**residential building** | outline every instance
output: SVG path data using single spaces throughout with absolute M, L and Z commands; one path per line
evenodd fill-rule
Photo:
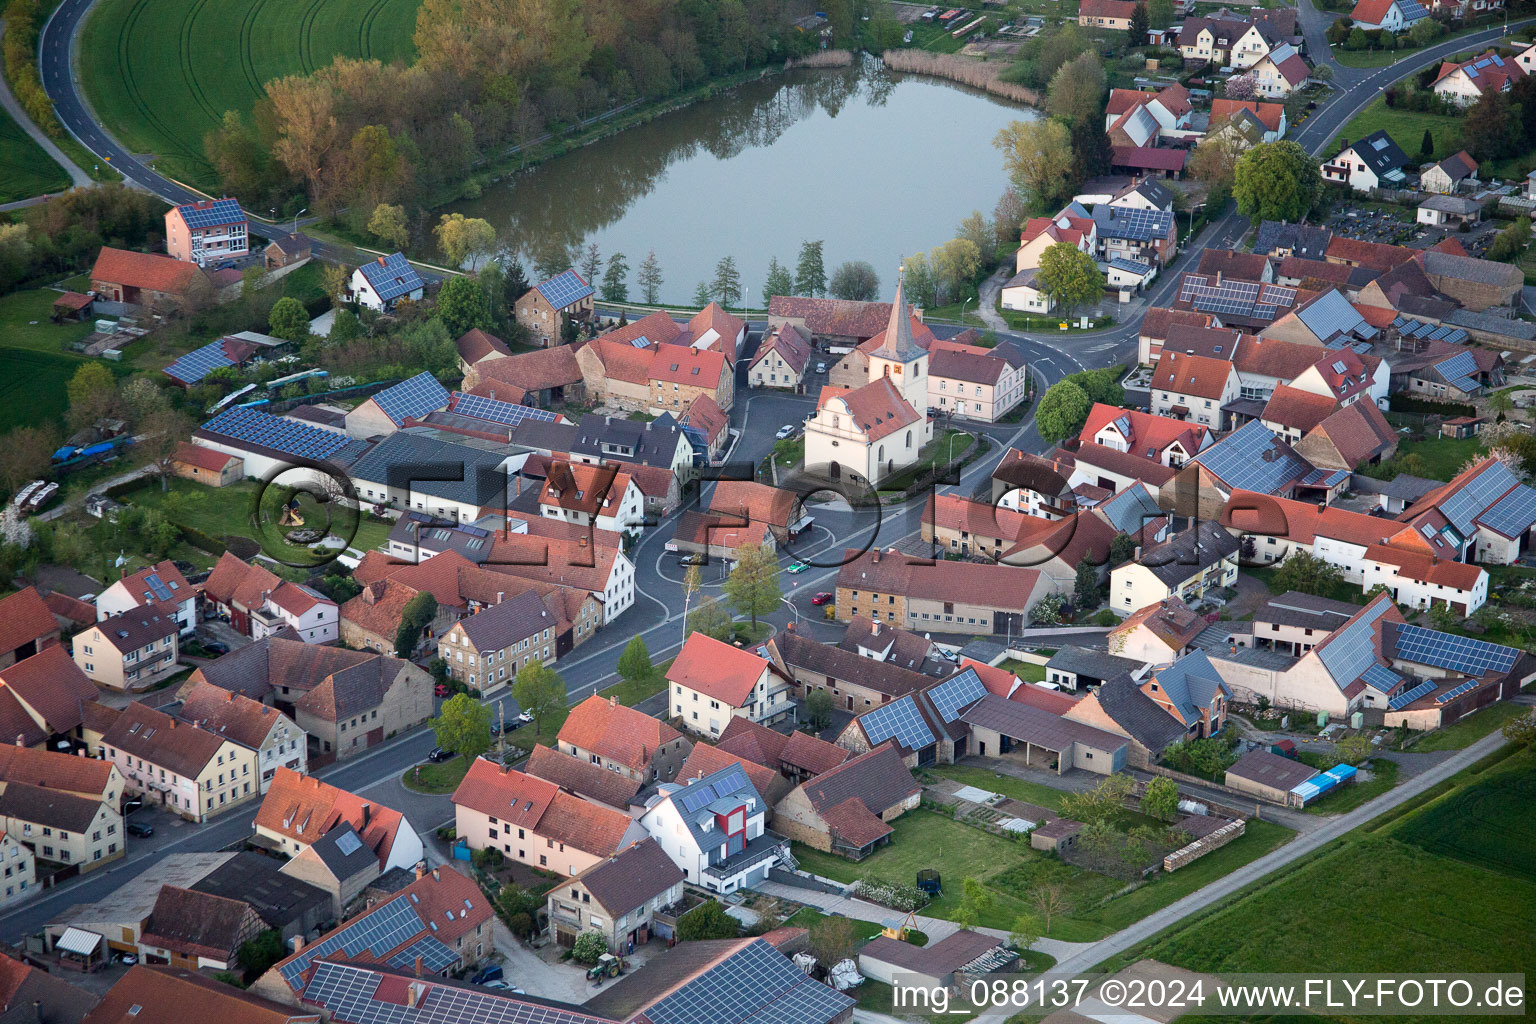
M 645 523 L 645 498 L 630 474 L 610 465 L 600 466 L 556 460 L 549 465 L 545 484 L 539 496 L 539 510 L 544 517 L 617 533 L 638 534 Z
M 446 662 L 449 676 L 484 694 L 500 691 L 512 683 L 521 669 L 531 663 L 549 665 L 555 662 L 558 623 L 537 593 L 528 590 L 458 621 L 438 638 L 438 656 Z
M 44 598 L 34 586 L 28 586 L 0 599 L 0 670 L 32 656 L 45 648 L 59 644 L 62 630 Z
M 391 312 L 400 301 L 420 302 L 426 286 L 420 275 L 401 253 L 397 252 L 359 265 L 352 273 L 345 297 L 367 308 L 380 312 Z
M 715 481 L 709 500 L 709 512 L 721 517 L 727 522 L 741 524 L 761 524 L 778 544 L 788 544 L 811 525 L 811 518 L 806 515 L 798 494 L 794 491 L 754 481 L 722 479 Z
M 763 655 L 718 641 L 700 631 L 690 634 L 666 674 L 670 687 L 672 718 L 679 719 L 691 731 L 717 739 L 733 717 L 740 716 L 757 723 L 770 723 L 795 715 L 795 706 L 790 694 L 790 681 Z
M 1278 24 L 1268 18 L 1254 17 L 1252 21 L 1222 13 L 1217 16 L 1185 18 L 1177 37 L 1177 45 L 1181 56 L 1188 61 L 1206 61 L 1217 67 L 1229 67 L 1241 70 L 1250 68 L 1288 38 Z M 1213 103 L 1211 124 L 1217 123 L 1218 118 Z
M 579 324 L 591 320 L 595 291 L 575 269 L 568 269 L 536 285 L 515 301 L 514 315 L 517 322 L 525 328 L 535 344 L 543 347 L 564 344 L 563 325 L 567 320 Z
M 224 487 L 244 479 L 244 461 L 241 457 L 190 443 L 184 442 L 179 444 L 172 458 L 171 469 L 177 477 L 212 487 Z
M 164 560 L 156 564 L 123 577 L 102 591 L 95 599 L 98 620 L 142 606 L 170 602 L 175 605 L 175 614 L 183 634 L 189 634 L 195 629 L 197 594 L 170 560 Z
M 793 788 L 790 780 L 770 767 L 751 758 L 765 756 L 756 742 L 756 729 L 778 740 L 767 740 L 767 749 L 778 749 L 786 745 L 788 737 L 737 717 L 727 729 L 731 734 L 725 746 L 715 746 L 702 742 L 695 745 L 683 767 L 680 779 L 698 779 L 738 765 L 769 808 L 764 823 L 771 826 L 773 820 L 772 807 Z M 848 758 L 849 752 L 830 744 L 838 753 L 839 760 Z M 745 729 L 755 730 L 749 737 Z
M 1222 407 L 1239 394 L 1239 376 L 1229 360 L 1197 355 L 1189 355 L 1165 348 L 1155 368 L 1150 386 L 1152 412 L 1158 416 L 1169 417 L 1219 431 L 1223 425 Z
M 1432 195 L 1417 207 L 1416 222 L 1433 227 L 1458 228 L 1462 225 L 1475 226 L 1481 219 L 1481 205 L 1471 198 L 1451 195 Z
M 807 328 L 790 323 L 785 323 L 771 329 L 764 337 L 749 366 L 748 381 L 751 387 L 799 390 L 812 356 L 811 333 Z
M 529 755 L 523 769 L 528 774 L 552 783 L 578 796 L 601 803 L 619 810 L 628 811 L 643 785 L 640 781 L 606 768 L 585 758 L 563 752 L 553 747 L 536 744 Z
M 569 876 L 577 875 L 645 838 L 645 830 L 624 812 L 571 794 L 549 782 L 477 757 L 453 795 L 457 835 L 473 850 L 498 849 L 507 860 Z
M 1183 723 L 1147 695 L 1137 683 L 1126 674 L 1105 681 L 1063 712 L 1064 718 L 1124 737 L 1127 741 L 1126 763 L 1131 767 L 1144 769 L 1157 761 L 1168 746 L 1187 737 L 1187 731 Z
M 350 830 L 373 863 L 372 878 L 393 868 L 412 870 L 423 857 L 424 849 L 416 827 L 400 812 L 282 766 L 276 770 L 254 819 L 254 843 L 292 861 L 339 829 Z
M 787 860 L 787 840 L 765 829 L 766 805 L 741 768 L 732 766 L 701 779 L 686 780 L 686 784 L 664 783 L 637 820 L 682 871 L 686 882 L 722 895 L 766 881 L 770 870 Z
M 117 1024 L 126 1018 L 138 1024 L 178 1024 L 188 1019 L 237 1021 L 241 1024 L 319 1024 L 321 1014 L 256 996 L 186 968 L 137 964 L 130 968 L 83 1019 L 83 1024 Z
M 662 413 L 646 423 L 607 415 L 587 414 L 582 416 L 567 452 L 550 451 L 552 460 L 567 456 L 573 463 L 620 466 L 635 475 L 631 467 L 638 466 L 663 470 L 675 475 L 690 476 L 694 467 L 695 447 L 687 432 L 671 413 Z M 713 402 L 708 396 L 695 400 Z
M 1015 258 L 1015 270 L 1021 277 L 1025 271 L 1038 269 L 1043 252 L 1054 244 L 1066 243 L 1089 255 L 1093 255 L 1098 247 L 1094 220 L 1086 208 L 1077 202 L 1072 202 L 1054 217 L 1037 217 L 1027 220 L 1021 230 L 1020 245 Z M 1154 96 L 1145 102 L 1157 102 Z M 1137 93 L 1137 97 L 1151 95 Z
M 1192 611 L 1179 597 L 1175 596 L 1146 605 L 1136 611 L 1111 630 L 1108 639 L 1109 649 L 1119 656 L 1146 664 L 1160 664 L 1175 660 L 1191 650 L 1195 639 L 1206 627 L 1205 617 Z
M 665 722 L 618 703 L 616 698 L 593 695 L 571 709 L 557 736 L 558 750 L 645 784 L 672 780 L 694 744 Z
M 41 746 L 53 738 L 79 736 L 84 719 L 83 706 L 99 696 L 97 689 L 73 661 L 63 645 L 54 645 L 0 670 L 0 734 L 18 746 Z
M 785 323 L 803 328 L 821 345 L 853 348 L 887 329 L 892 304 L 887 303 L 793 296 L 770 296 L 767 327 L 770 332 Z
M 585 398 L 585 386 L 581 367 L 571 347 L 559 345 L 546 349 L 501 357 L 483 357 L 466 369 L 463 386 L 465 393 L 495 401 L 545 408 Z M 465 358 L 461 344 L 461 364 Z
M 1438 558 L 1453 558 L 1497 565 L 1515 564 L 1522 552 L 1530 549 L 1532 530 L 1536 525 L 1536 494 L 1499 460 L 1486 456 L 1408 507 L 1398 518 L 1431 544 L 1431 553 Z
M 114 763 L 123 774 L 128 789 L 189 820 L 200 823 L 231 808 L 260 796 L 260 765 L 257 752 L 219 734 L 180 721 L 165 713 L 134 702 L 120 712 L 101 737 L 99 752 Z
M 850 751 L 805 732 L 795 731 L 786 735 L 743 718 L 735 718 L 722 734 L 719 744 L 711 749 L 700 743 L 694 750 L 708 749 L 739 757 L 756 767 L 765 768 L 792 783 L 797 784 L 827 772 L 850 759 Z M 749 769 L 748 774 L 754 785 L 758 786 L 758 776 Z M 695 777 L 693 770 L 685 770 L 684 777 Z M 758 792 L 766 797 L 771 794 L 760 786 Z
M 647 837 L 549 889 L 546 905 L 551 934 L 559 945 L 569 948 L 582 933 L 593 930 L 603 935 L 610 952 L 622 956 L 651 940 L 653 915 L 680 901 L 683 891 L 683 872 L 655 840 Z
M 1371 192 L 1379 188 L 1398 188 L 1405 182 L 1404 168 L 1409 164 L 1409 160 L 1383 128 L 1354 143 L 1343 142 L 1337 155 L 1323 164 L 1321 169 L 1324 181 L 1345 184 L 1356 191 Z
M 851 618 L 841 640 L 836 644 L 839 648 L 857 653 L 862 657 L 896 665 L 909 670 L 940 678 L 953 674 L 954 664 L 928 637 L 909 630 L 889 626 L 868 616 L 858 615 Z
M 1171 664 L 1155 668 L 1139 684 L 1143 694 L 1170 714 L 1184 726 L 1187 739 L 1212 737 L 1225 726 L 1228 706 L 1232 698 L 1232 691 L 1212 664 L 1204 651 L 1196 651 Z
M 775 806 L 775 826 L 778 831 L 813 848 L 859 860 L 889 842 L 893 831 L 889 823 L 918 805 L 922 791 L 894 745 L 888 741 L 874 749 L 829 768 L 797 786 Z
M 1061 519 L 1075 508 L 1075 497 L 1068 479 L 1071 468 L 1037 455 L 1009 448 L 992 473 L 992 503 L 999 508 L 1020 511 L 1027 515 L 1049 519 Z
M 1116 31 L 1128 30 L 1130 26 L 1135 4 L 1124 0 L 1088 0 L 1079 7 L 1078 24 L 1083 27 Z
M 1420 186 L 1423 190 L 1438 194 L 1454 194 L 1465 185 L 1471 186 L 1477 183 L 1478 163 L 1462 150 L 1433 164 L 1426 170 L 1421 173 Z
M 125 307 L 170 311 L 178 308 L 194 295 L 211 294 L 211 284 L 195 264 L 169 257 L 102 246 L 90 274 L 91 288 L 99 302 L 117 303 Z
M 382 653 L 395 651 L 399 628 L 407 605 L 421 593 L 431 591 L 416 588 L 399 579 L 391 577 L 367 582 L 360 593 L 347 601 L 340 609 L 340 631 L 342 642 L 349 647 Z M 423 629 L 415 648 L 429 644 L 460 616 L 457 611 L 439 604 L 437 616 Z
M 1242 112 L 1252 115 L 1263 129 L 1259 141 L 1266 142 L 1278 141 L 1286 135 L 1288 124 L 1284 104 L 1251 100 L 1243 101 L 1224 99 L 1214 99 L 1211 106 L 1210 123 L 1213 128 L 1231 120 Z
M 780 670 L 794 681 L 796 696 L 802 698 L 814 690 L 826 690 L 841 710 L 860 712 L 914 692 L 930 683 L 934 677 L 891 661 L 869 657 L 854 650 L 823 643 L 792 629 L 779 632 L 767 642 L 768 653 Z M 722 738 L 738 727 L 728 722 Z M 852 619 L 871 620 L 855 614 Z
M 179 719 L 228 737 L 256 752 L 261 770 L 260 792 L 266 794 L 279 768 L 303 775 L 308 768 L 308 747 L 306 734 L 287 714 L 243 694 L 221 688 L 202 678 L 184 684 L 179 694 L 179 706 L 172 711 Z
M 1050 590 L 1049 583 L 1037 569 L 991 564 L 980 564 L 947 560 L 929 561 L 894 550 L 871 549 L 846 560 L 838 572 L 836 590 L 837 619 L 845 621 L 860 613 L 883 619 L 886 623 L 914 630 L 1007 635 L 1025 628 L 1034 605 Z
M 1389 459 L 1397 452 L 1398 435 L 1374 402 L 1354 402 L 1328 414 L 1294 445 L 1296 453 L 1318 469 L 1351 471 Z
M 696 465 L 713 464 L 722 457 L 730 438 L 729 419 L 711 396 L 701 395 L 695 399 L 689 410 L 679 418 L 679 422 L 688 436 L 694 450 Z
M 1385 30 L 1397 34 L 1409 28 L 1414 24 L 1429 16 L 1429 12 L 1416 0 L 1358 0 L 1350 16 L 1356 26 L 1368 31 Z
M 943 413 L 983 422 L 996 422 L 1018 405 L 1027 392 L 1028 372 L 1024 361 L 1011 344 L 1006 342 L 994 349 L 975 349 L 938 343 L 931 349 L 928 382 L 928 408 L 936 407 Z
M 1261 97 L 1285 99 L 1306 83 L 1310 75 L 1310 68 L 1295 47 L 1287 42 L 1275 47 L 1252 66 L 1250 73 L 1255 77 L 1257 92 Z
M 7 777 L 0 785 L 0 817 L 5 833 L 11 838 L 30 847 L 35 856 L 46 861 L 79 867 L 82 872 L 92 871 L 122 857 L 125 851 L 122 815 L 116 804 L 93 794 L 78 794 L 56 790 Z M 26 869 L 18 878 L 31 878 L 29 866 L 17 864 L 18 870 Z
M 1526 77 L 1526 70 L 1516 61 L 1506 60 L 1494 49 L 1490 49 L 1465 61 L 1442 61 L 1433 81 L 1432 91 L 1446 103 L 1460 107 L 1467 107 L 1476 103 L 1488 92 L 1508 93 L 1514 83 Z
M 147 962 L 166 962 L 177 968 L 228 971 L 240 968 L 240 946 L 257 938 L 265 929 L 265 924 L 253 908 L 237 899 L 166 885 L 161 890 L 140 935 L 140 945 Z
M 1038 268 L 1031 267 L 1019 271 L 1002 285 L 1000 302 L 1003 308 L 1016 311 L 1049 315 L 1055 310 L 1055 301 L 1050 295 L 1038 282 Z
M 1222 440 L 1194 457 L 1178 476 L 1171 488 L 1164 488 L 1159 503 L 1179 515 L 1210 521 L 1219 517 L 1232 493 L 1243 489 L 1279 497 L 1332 503 L 1349 483 L 1347 471 L 1321 471 L 1312 466 L 1262 422 L 1254 420 L 1225 436 Z M 1149 601 L 1131 606 L 1140 608 Z
M 1092 210 L 1100 256 L 1107 261 L 1131 261 L 1157 267 L 1165 266 L 1177 253 L 1177 233 L 1174 215 L 1171 211 L 1130 209 L 1112 205 L 1099 205 Z
M 1156 92 L 1119 89 L 1112 90 L 1106 104 L 1105 129 L 1113 147 L 1155 151 L 1161 143 L 1170 143 L 1195 139 L 1200 134 L 1189 126 L 1192 108 L 1188 91 L 1181 85 L 1172 84 Z
M 301 233 L 294 234 L 279 232 L 270 238 L 263 251 L 265 267 L 269 270 L 302 265 L 312 257 L 312 243 L 308 236 Z
M 1238 572 L 1237 558 L 1239 545 L 1236 539 L 1214 522 L 1202 521 L 1198 525 L 1175 535 L 1163 543 L 1142 552 L 1138 557 L 1111 570 L 1110 607 L 1119 614 L 1126 615 L 1174 596 L 1187 603 L 1199 602 L 1206 594 L 1235 585 Z
M 249 254 L 249 223 L 237 201 L 228 197 L 214 200 L 201 200 L 173 207 L 164 214 L 166 250 L 171 257 L 203 267 L 239 259 Z

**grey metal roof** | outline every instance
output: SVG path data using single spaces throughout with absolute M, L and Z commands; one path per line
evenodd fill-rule
M 1254 613 L 1253 621 L 1305 628 L 1321 629 L 1330 632 L 1342 625 L 1360 610 L 1359 606 L 1303 593 L 1293 591 L 1268 598 Z
M 504 452 L 491 452 L 469 445 L 438 440 L 410 431 L 399 431 L 387 436 L 359 459 L 348 471 L 353 478 L 434 497 L 470 504 L 504 506 L 509 488 L 507 476 L 500 467 L 510 456 Z M 434 478 L 457 477 L 449 480 Z
M 1046 664 L 1047 668 L 1101 680 L 1108 680 L 1123 674 L 1136 672 L 1143 667 L 1143 662 L 1077 646 L 1068 645 L 1059 649 Z
M 962 714 L 961 720 L 971 725 L 994 730 L 1013 739 L 1059 752 L 1065 751 L 1075 742 L 1081 742 L 1097 749 L 1111 752 L 1126 746 L 1125 738 L 1115 734 L 1067 719 L 1035 707 L 989 693 Z

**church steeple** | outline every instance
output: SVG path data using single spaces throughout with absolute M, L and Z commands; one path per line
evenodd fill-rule
M 903 284 L 904 266 L 898 269 L 898 279 L 889 319 L 880 347 L 870 354 L 909 364 L 927 353 L 916 343 L 911 326 L 911 313 L 905 301 Z

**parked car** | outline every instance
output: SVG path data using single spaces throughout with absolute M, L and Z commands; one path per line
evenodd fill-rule
M 482 987 L 492 990 L 505 991 L 512 991 L 512 986 L 504 980 L 497 979 L 484 983 Z
M 786 424 L 779 429 L 775 436 L 780 440 L 786 439 L 790 437 L 796 432 L 796 428 L 792 425 Z
M 834 599 L 835 595 L 829 592 L 817 592 L 812 599 L 812 604 L 816 606 L 822 606 L 831 603 Z
M 500 981 L 504 979 L 504 968 L 500 965 L 494 964 L 483 967 L 471 977 L 471 983 L 483 986 L 492 981 Z
M 820 373 L 825 373 L 827 370 L 827 364 L 823 361 L 819 361 L 816 365 L 815 372 Z
M 138 963 L 138 956 L 134 954 L 123 953 L 114 955 L 115 961 L 126 966 L 131 966 Z
M 795 561 L 786 567 L 785 571 L 790 574 L 798 574 L 806 571 L 809 567 L 801 562 Z
M 439 746 L 434 748 L 427 756 L 427 760 L 432 763 L 442 763 L 452 759 L 456 755 Z
M 689 566 L 703 563 L 702 555 L 690 553 L 680 556 L 679 561 L 679 565 Z
M 217 640 L 210 640 L 202 643 L 203 647 L 214 655 L 222 655 L 227 654 L 231 651 L 229 645 Z
M 147 825 L 136 822 L 130 822 L 125 825 L 126 834 L 139 838 L 147 838 L 153 836 L 154 830 L 152 826 Z
M 530 723 L 535 719 L 531 712 L 524 710 L 519 713 L 517 717 L 517 722 L 525 724 Z
M 449 686 L 445 683 L 440 682 L 434 685 L 434 697 L 445 697 L 449 695 Z

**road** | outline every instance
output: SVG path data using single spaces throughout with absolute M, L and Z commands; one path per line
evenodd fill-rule
M 48 136 L 36 126 L 15 98 L 4 76 L 0 74 L 0 105 L 46 153 L 60 165 L 69 175 L 72 186 L 87 187 L 93 183 L 91 177 L 71 161 Z M 16 209 L 43 201 L 46 197 L 34 198 L 0 205 L 0 212 Z M 4 34 L 4 22 L 0 20 L 0 39 Z

